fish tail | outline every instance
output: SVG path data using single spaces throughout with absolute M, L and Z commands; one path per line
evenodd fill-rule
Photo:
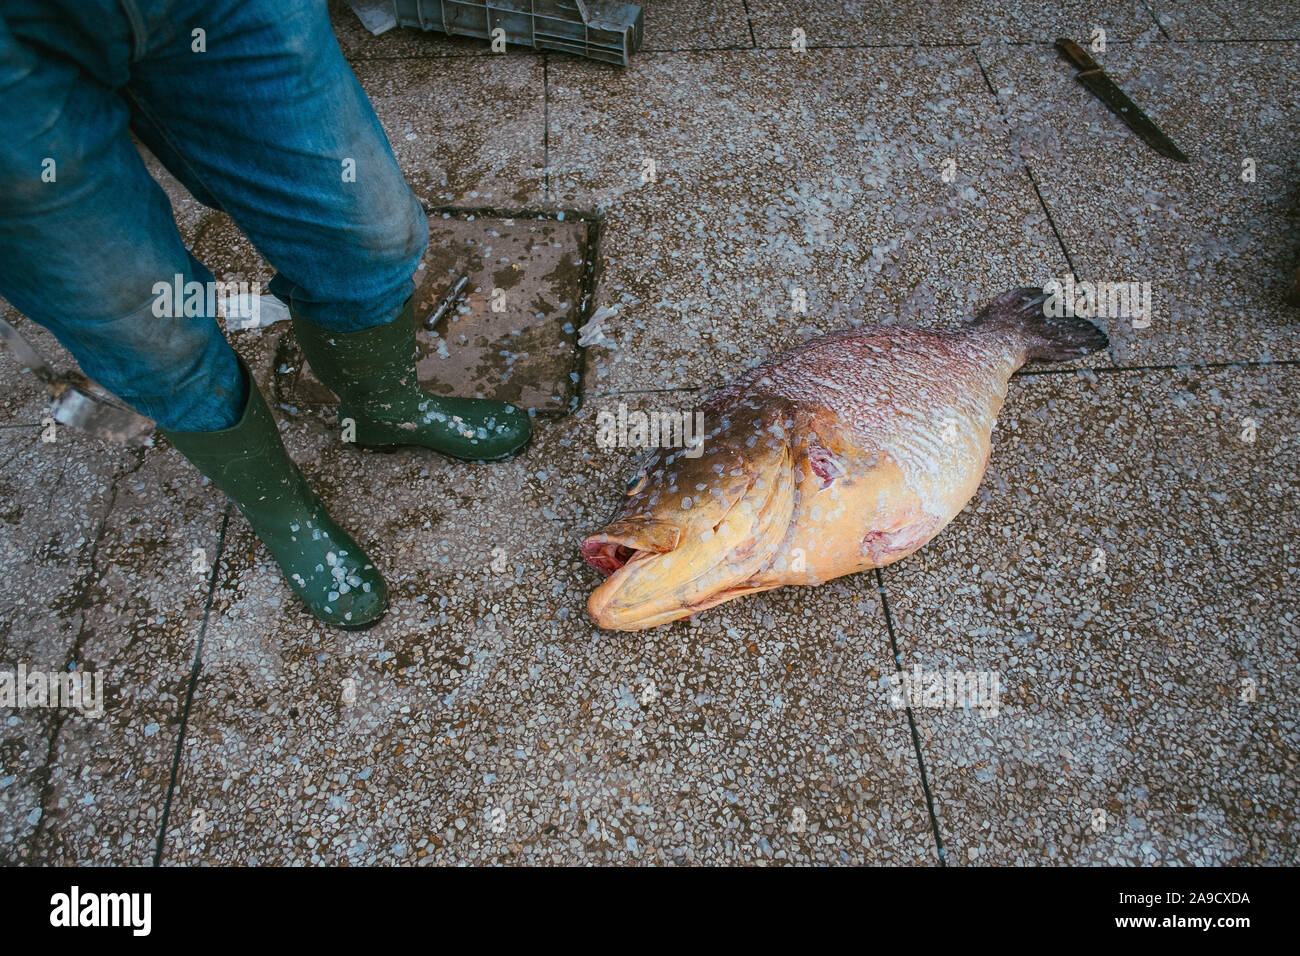
M 1043 289 L 1034 287 L 1022 287 L 1008 291 L 990 302 L 971 320 L 975 327 L 988 327 L 1012 332 L 1023 340 L 1030 360 L 1069 360 L 1106 348 L 1109 340 L 1103 331 L 1085 318 L 1066 314 L 1056 315 L 1054 296 Z

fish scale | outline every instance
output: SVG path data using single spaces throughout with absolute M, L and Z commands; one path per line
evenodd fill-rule
M 1022 359 L 1011 336 L 985 328 L 983 334 L 935 332 L 918 329 L 874 329 L 846 330 L 821 337 L 753 369 L 704 404 L 706 417 L 710 406 L 722 406 L 734 396 L 757 388 L 795 403 L 829 410 L 848 426 L 862 447 L 874 445 L 894 458 L 937 518 L 947 484 L 942 478 L 960 473 L 961 461 L 978 457 L 1007 394 L 1006 381 Z M 942 426 L 952 420 L 956 435 Z M 873 396 L 875 401 L 865 402 L 862 396 Z M 834 380 L 834 388 L 822 383 Z

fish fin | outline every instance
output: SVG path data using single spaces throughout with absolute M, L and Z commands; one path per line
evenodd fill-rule
M 1106 333 L 1085 318 L 1067 315 L 1057 317 L 1048 315 L 1044 305 L 1053 297 L 1044 288 L 1022 287 L 1007 292 L 988 303 L 972 320 L 972 325 L 1004 329 L 1018 334 L 1024 342 L 1029 360 L 1070 360 L 1106 348 L 1109 343 Z
M 848 468 L 842 455 L 838 454 L 812 427 L 805 432 L 804 443 L 804 455 L 806 464 L 815 476 L 820 479 L 822 489 L 829 487 L 838 479 L 847 474 Z

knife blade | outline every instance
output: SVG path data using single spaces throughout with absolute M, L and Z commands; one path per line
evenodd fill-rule
M 1122 120 L 1125 124 L 1158 153 L 1179 162 L 1188 163 L 1189 159 L 1157 125 L 1109 78 L 1092 57 L 1075 42 L 1066 38 L 1058 38 L 1054 44 L 1061 54 L 1081 71 L 1076 74 L 1076 79 Z
M 54 420 L 107 441 L 133 446 L 150 445 L 155 427 L 154 421 L 130 409 L 84 376 L 74 371 L 58 374 L 16 328 L 0 318 L 0 343 L 7 347 L 20 364 L 31 372 L 48 387 L 51 400 L 50 408 Z

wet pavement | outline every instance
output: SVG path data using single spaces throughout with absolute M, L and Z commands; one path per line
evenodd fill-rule
M 229 333 L 277 408 L 286 444 L 324 500 L 387 574 L 393 601 L 385 621 L 362 634 L 328 630 L 298 606 L 241 516 L 166 443 L 128 451 L 61 429 L 42 442 L 43 391 L 1 356 L 0 667 L 103 674 L 104 715 L 36 708 L 0 710 L 0 861 L 55 863 L 890 863 L 895 864 L 1296 863 L 1299 856 L 1296 575 L 1300 310 L 1283 302 L 1295 255 L 1300 31 L 1286 4 L 1070 2 L 1053 6 L 915 2 L 886 16 L 876 4 L 712 0 L 645 4 L 646 47 L 626 69 L 401 30 L 372 38 L 337 4 L 335 28 L 415 190 L 435 214 L 425 285 L 431 303 L 463 260 L 480 272 L 463 313 L 427 342 L 427 377 L 452 362 L 465 392 L 491 387 L 494 354 L 538 414 L 530 449 L 502 465 L 460 464 L 417 449 L 375 455 L 338 442 L 330 411 L 309 401 L 286 325 Z M 1152 284 L 1150 319 L 1103 317 L 1113 348 L 1086 361 L 1029 367 L 1013 379 L 981 491 L 937 539 L 901 563 L 813 588 L 780 588 L 644 633 L 597 632 L 583 612 L 599 574 L 581 562 L 577 543 L 608 516 L 630 471 L 627 453 L 597 445 L 597 415 L 619 408 L 687 410 L 702 391 L 809 335 L 859 321 L 950 325 L 1007 287 L 1067 277 Z M 1185 167 L 1155 156 L 1078 84 L 1050 45 L 1058 33 L 1086 41 L 1098 25 L 1108 33 L 1102 64 L 1194 160 Z M 220 280 L 266 281 L 272 273 L 228 220 L 199 206 L 169 183 L 182 234 Z M 564 289 L 510 315 L 544 337 L 500 352 L 489 286 L 510 289 L 518 262 L 528 289 L 547 276 Z M 575 353 L 576 326 L 598 306 L 614 309 L 591 344 Z M 49 334 L 9 315 L 56 366 L 72 364 Z M 515 220 L 547 235 L 497 240 L 491 209 Z M 984 693 L 974 704 L 948 692 L 957 677 Z M 791 314 L 793 290 L 806 294 L 807 313 Z M 583 302 L 585 257 L 597 263 Z
M 578 407 L 582 365 L 578 332 L 589 312 L 596 261 L 598 222 L 571 211 L 545 212 L 526 211 L 512 217 L 479 212 L 438 212 L 431 218 L 429 249 L 418 267 L 413 307 L 418 351 L 417 372 L 423 387 L 437 395 L 477 397 L 505 401 L 545 417 L 561 416 Z M 277 363 L 276 393 L 282 403 L 294 409 L 330 410 L 337 407 L 337 398 L 314 374 L 290 341 Z

